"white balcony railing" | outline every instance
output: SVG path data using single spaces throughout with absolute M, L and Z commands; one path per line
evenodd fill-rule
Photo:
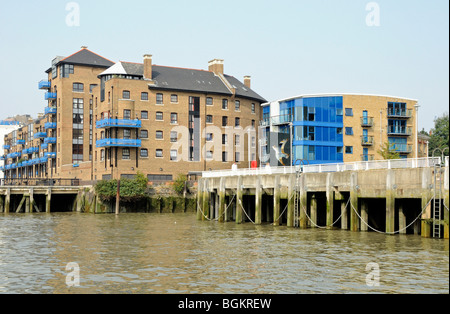
M 435 157 L 431 158 L 407 159 L 372 161 L 363 161 L 348 163 L 331 164 L 311 165 L 302 165 L 302 173 L 325 173 L 332 172 L 355 171 L 386 169 L 397 169 L 420 168 L 433 167 L 437 164 L 441 164 L 441 157 Z M 214 178 L 240 176 L 253 176 L 279 174 L 289 174 L 296 173 L 300 166 L 294 167 L 268 167 L 253 169 L 221 170 L 217 171 L 203 172 L 202 178 Z M 446 162 L 448 165 L 448 157 Z

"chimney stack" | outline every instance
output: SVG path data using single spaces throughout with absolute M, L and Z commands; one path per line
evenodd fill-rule
M 244 76 L 244 84 L 247 88 L 251 89 L 251 76 Z
M 152 80 L 152 55 L 148 54 L 147 54 L 145 55 L 144 56 L 144 79 L 147 80 Z
M 208 65 L 210 73 L 211 72 L 212 72 L 217 75 L 222 74 L 223 76 L 224 72 L 224 60 L 220 59 L 216 59 L 209 61 Z

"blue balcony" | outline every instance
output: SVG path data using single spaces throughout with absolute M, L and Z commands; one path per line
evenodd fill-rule
M 48 149 L 48 144 L 45 144 L 45 143 L 41 145 L 41 149 Z
M 57 96 L 57 93 L 52 93 L 48 92 L 46 93 L 45 94 L 45 100 L 56 100 Z
M 47 133 L 45 132 L 39 132 L 34 134 L 34 139 L 46 138 L 47 137 Z
M 41 80 L 43 81 L 40 81 L 38 85 L 40 90 L 46 90 L 51 88 L 51 82 L 46 80 Z
M 7 159 L 6 156 L 0 156 L 0 161 L 3 161 Z
M 16 141 L 16 144 L 19 145 L 25 145 L 26 143 L 26 141 L 22 139 L 20 139 Z
M 25 155 L 36 153 L 40 152 L 38 147 L 31 147 L 23 150 L 22 151 L 22 156 Z
M 9 154 L 5 157 L 8 159 L 20 158 L 21 156 L 21 152 L 16 152 L 14 153 Z
M 51 129 L 56 129 L 57 127 L 57 123 L 55 122 L 48 122 L 44 124 L 44 127 L 46 130 Z
M 139 120 L 121 119 L 103 119 L 105 120 L 97 121 L 96 124 L 96 128 L 111 128 L 115 127 L 120 128 L 141 128 L 143 123 Z
M 11 147 L 10 145 L 3 145 L 3 149 L 9 150 Z
M 389 126 L 388 129 L 388 135 L 407 136 L 411 136 L 412 134 L 412 129 L 411 127 L 395 126 Z
M 48 157 L 42 157 L 40 158 L 39 159 L 39 163 L 42 164 L 47 162 L 48 161 Z
M 138 139 L 101 139 L 103 140 L 99 140 L 95 143 L 98 148 L 103 147 L 141 147 L 142 143 L 142 141 Z
M 44 140 L 44 144 L 56 144 L 57 140 L 56 138 L 47 138 Z
M 51 107 L 46 107 L 45 110 L 45 115 L 55 115 L 57 112 L 57 108 Z
M 44 157 L 51 159 L 55 159 L 56 157 L 56 152 L 46 152 L 45 154 L 44 152 Z

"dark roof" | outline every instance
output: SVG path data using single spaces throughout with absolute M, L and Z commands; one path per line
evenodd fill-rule
M 85 48 L 84 48 L 79 51 L 69 56 L 58 61 L 56 65 L 65 64 L 63 63 L 78 65 L 85 65 L 95 67 L 99 67 L 108 68 L 115 64 L 111 61 Z M 48 71 L 47 72 L 51 71 L 51 67 Z
M 218 76 L 209 71 L 181 68 L 153 65 L 152 68 L 152 79 L 156 85 L 149 85 L 149 88 L 160 89 L 184 91 L 190 91 L 217 94 L 232 95 L 232 93 Z M 236 89 L 236 95 L 240 97 L 254 99 L 264 103 L 268 101 L 252 90 L 248 88 L 241 82 L 232 76 L 224 75 L 224 76 L 231 86 Z M 143 76 L 144 71 L 143 64 L 120 62 L 127 75 L 138 76 Z

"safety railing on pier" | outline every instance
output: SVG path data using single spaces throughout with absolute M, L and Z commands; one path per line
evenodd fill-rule
M 60 187 L 69 186 L 80 186 L 80 179 L 41 179 L 37 178 L 25 179 L 14 179 L 6 178 L 4 179 L 0 179 L 0 186 L 30 186 L 34 187 L 39 186 L 62 186 Z
M 323 173 L 332 172 L 357 171 L 383 169 L 399 169 L 418 168 L 433 167 L 436 165 L 441 163 L 441 157 L 435 157 L 431 158 L 407 159 L 373 161 L 364 161 L 348 163 L 325 164 L 315 165 L 307 165 L 288 167 L 268 167 L 253 169 L 222 170 L 216 171 L 203 172 L 202 177 L 205 178 L 215 178 L 237 176 L 252 176 L 278 174 L 291 174 L 295 173 L 299 170 L 304 173 Z M 448 167 L 448 156 L 446 159 L 446 164 Z

